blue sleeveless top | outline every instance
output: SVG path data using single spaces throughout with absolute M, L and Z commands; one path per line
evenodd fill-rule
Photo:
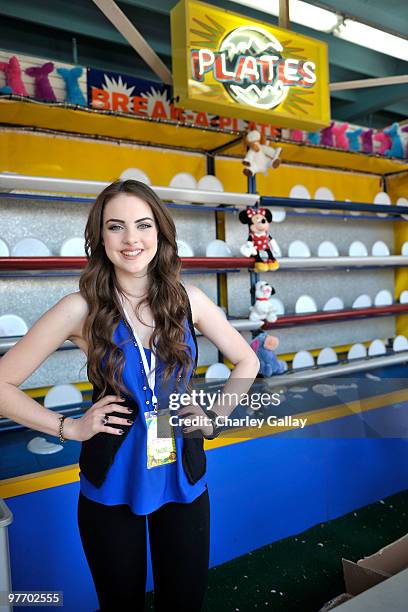
M 123 380 L 140 408 L 133 424 L 128 426 L 130 430 L 116 453 L 114 460 L 101 487 L 97 487 L 87 480 L 82 472 L 80 472 L 80 490 L 85 497 L 105 505 L 127 504 L 134 514 L 147 515 L 168 502 L 190 503 L 205 491 L 207 484 L 207 473 L 193 485 L 189 483 L 182 464 L 183 438 L 179 425 L 175 429 L 176 461 L 147 469 L 147 427 L 144 412 L 152 407 L 152 394 L 141 371 L 141 358 L 138 347 L 134 345 L 133 337 L 121 318 L 113 336 L 114 343 L 121 344 L 125 357 L 125 363 L 123 371 Z M 161 382 L 164 369 L 163 363 L 157 357 L 156 366 L 156 390 L 160 411 Z M 187 320 L 185 326 L 185 341 L 191 348 L 194 360 L 196 349 Z M 170 380 L 164 396 L 168 396 L 175 387 L 175 372 Z M 151 350 L 144 348 L 148 364 L 150 365 Z M 150 405 L 146 405 L 146 393 Z M 143 391 L 143 386 L 147 386 L 147 390 Z M 179 392 L 183 392 L 185 388 L 180 388 Z M 167 403 L 161 405 L 167 408 Z M 122 343 L 130 338 L 123 346 Z

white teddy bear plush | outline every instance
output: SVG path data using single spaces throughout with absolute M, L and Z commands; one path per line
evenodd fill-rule
M 275 291 L 271 285 L 265 281 L 258 281 L 255 286 L 255 296 L 256 300 L 254 305 L 250 309 L 249 319 L 252 321 L 258 321 L 265 320 L 268 322 L 275 322 L 277 319 L 277 315 L 273 303 L 270 299 L 275 292 Z
M 282 148 L 274 148 L 269 146 L 269 141 L 262 137 L 258 130 L 252 130 L 245 136 L 245 142 L 248 147 L 247 153 L 242 163 L 243 163 L 245 167 L 243 171 L 244 174 L 249 177 L 262 172 L 266 175 L 269 168 L 272 167 L 275 169 L 280 165 L 280 158 L 279 158 Z

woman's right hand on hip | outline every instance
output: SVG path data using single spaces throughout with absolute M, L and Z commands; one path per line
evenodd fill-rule
M 125 401 L 120 396 L 108 395 L 99 400 L 88 409 L 82 417 L 78 418 L 69 418 L 65 419 L 63 429 L 63 436 L 67 439 L 82 441 L 88 440 L 98 433 L 109 433 L 115 435 L 121 435 L 125 432 L 120 428 L 112 427 L 110 424 L 130 426 L 133 422 L 129 418 L 113 416 L 109 413 L 116 412 L 122 412 L 130 416 L 133 411 L 122 404 L 115 403 Z M 103 418 L 109 414 L 109 424 L 103 425 Z

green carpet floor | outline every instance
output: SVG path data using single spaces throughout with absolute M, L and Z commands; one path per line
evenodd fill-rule
M 345 557 L 354 561 L 371 554 L 407 533 L 408 490 L 350 513 L 342 517 L 316 526 L 298 535 L 281 540 L 211 569 L 209 573 L 209 583 L 203 612 L 249 612 L 255 609 L 270 610 L 277 612 L 317 612 L 328 600 L 345 591 L 341 559 Z M 152 593 L 148 593 L 146 609 L 152 610 Z

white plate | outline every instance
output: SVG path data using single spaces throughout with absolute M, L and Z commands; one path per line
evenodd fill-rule
M 408 242 L 404 242 L 401 248 L 401 255 L 406 256 L 408 256 Z
M 206 257 L 232 257 L 232 252 L 230 248 L 226 243 L 226 242 L 222 240 L 216 239 L 209 243 L 206 248 Z
M 171 180 L 169 186 L 174 188 L 191 189 L 197 189 L 197 182 L 193 175 L 189 173 L 182 172 L 175 175 Z
M 68 239 L 64 241 L 60 248 L 60 256 L 69 256 L 73 257 L 78 256 L 86 256 L 85 249 L 85 242 L 83 238 L 78 237 L 74 237 Z
M 304 241 L 296 240 L 289 244 L 288 253 L 288 257 L 296 258 L 299 257 L 305 257 L 303 258 L 311 257 L 311 253 L 308 246 Z
M 22 336 L 26 334 L 28 330 L 28 327 L 26 323 L 20 316 L 12 314 L 5 314 L 0 317 L 0 337 Z
M 338 362 L 338 358 L 336 352 L 330 347 L 324 347 L 320 352 L 317 358 L 317 365 L 323 365 L 327 364 L 336 363 Z
M 342 299 L 338 297 L 331 297 L 326 303 L 323 308 L 323 311 L 328 311 L 343 310 L 344 308 L 344 303 Z
M 290 198 L 301 199 L 311 199 L 310 193 L 306 187 L 300 184 L 293 186 L 290 192 L 289 196 Z M 307 209 L 301 208 L 303 209 L 299 209 L 295 208 L 294 210 L 299 213 L 303 213 L 307 212 Z
M 337 257 L 339 254 L 338 250 L 335 244 L 329 241 L 324 241 L 319 245 L 318 250 L 318 257 Z
M 374 306 L 385 306 L 392 305 L 393 303 L 393 298 L 391 292 L 387 290 L 380 290 L 376 295 L 374 299 Z
M 405 291 L 402 291 L 399 297 L 399 302 L 402 304 L 407 304 L 408 302 L 408 290 L 403 290 Z
M 356 343 L 349 349 L 347 358 L 350 360 L 355 359 L 361 359 L 366 357 L 367 355 L 367 351 L 366 347 L 362 344 L 360 343 Z
M 227 380 L 230 376 L 231 372 L 229 368 L 223 363 L 218 363 L 213 364 L 209 366 L 205 374 L 205 379 L 210 381 L 217 380 Z
M 320 395 L 324 397 L 333 397 L 337 395 L 336 390 L 336 385 L 332 384 L 322 383 L 314 385 L 313 385 L 312 389 L 315 393 Z
M 398 197 L 396 204 L 397 206 L 401 206 L 408 207 L 408 199 L 404 197 L 400 197 L 399 199 Z M 408 219 L 408 215 L 404 214 L 400 216 L 407 221 Z
M 44 242 L 36 238 L 30 237 L 21 240 L 15 244 L 11 251 L 11 256 L 17 257 L 34 256 L 51 256 L 51 251 Z
M 176 240 L 177 244 L 178 252 L 179 257 L 193 257 L 194 255 L 193 249 L 191 247 L 187 242 L 180 240 Z
M 379 382 L 382 380 L 381 377 L 378 376 L 371 373 L 366 373 L 365 376 L 367 378 L 374 381 Z
M 385 257 L 389 256 L 390 252 L 388 246 L 382 241 L 376 241 L 372 247 L 372 256 Z
M 353 310 L 354 309 L 365 308 L 370 308 L 372 305 L 372 301 L 370 296 L 366 294 L 362 294 L 355 299 L 352 305 Z
M 350 245 L 349 250 L 349 256 L 352 257 L 363 257 L 368 256 L 368 251 L 366 246 L 363 242 L 359 241 L 355 241 Z
M 44 399 L 44 406 L 47 408 L 52 408 L 66 405 L 82 403 L 83 400 L 81 391 L 75 386 L 71 384 L 61 384 L 52 387 L 47 393 Z
M 323 200 L 333 201 L 335 200 L 334 196 L 332 192 L 329 188 L 323 186 L 321 187 L 320 187 L 316 190 L 314 195 L 314 199 Z
M 378 192 L 375 196 L 373 202 L 374 204 L 385 205 L 391 205 L 391 201 L 389 195 L 385 192 Z M 377 213 L 378 218 L 379 217 L 388 217 L 387 213 Z
M 306 313 L 317 312 L 317 306 L 315 301 L 312 296 L 305 295 L 301 295 L 297 300 L 295 306 L 295 313 L 299 314 L 302 313 Z
M 316 190 L 314 195 L 314 199 L 319 200 L 333 201 L 335 200 L 334 196 L 332 192 L 329 188 L 323 186 L 321 187 L 320 187 Z M 326 209 L 321 209 L 319 212 L 322 214 L 330 214 L 330 210 Z
M 347 214 L 349 214 L 353 216 L 358 216 L 362 214 L 361 211 L 347 211 Z M 347 198 L 343 201 L 350 203 L 352 202 L 352 200 L 348 198 Z
M 219 192 L 223 192 L 224 188 L 222 182 L 216 177 L 212 175 L 205 175 L 198 181 L 197 185 L 197 189 L 202 190 L 214 191 Z
M 286 213 L 285 209 L 281 208 L 270 208 L 269 210 L 271 211 L 272 217 L 272 222 L 275 223 L 280 223 L 284 221 L 286 217 Z
M 383 355 L 386 354 L 386 349 L 385 345 L 383 341 L 379 339 L 374 339 L 371 343 L 368 348 L 368 355 L 371 356 Z
M 315 364 L 313 356 L 309 351 L 302 350 L 295 354 L 292 364 L 292 369 L 297 369 L 309 367 L 313 367 Z
M 120 176 L 120 180 L 135 180 L 143 183 L 150 186 L 151 184 L 150 179 L 146 173 L 140 169 L 136 168 L 127 168 Z
M 399 335 L 394 339 L 393 344 L 393 348 L 394 352 L 407 351 L 408 349 L 408 342 L 407 338 L 403 335 Z
M 51 454 L 62 451 L 64 447 L 60 444 L 56 444 L 52 442 L 47 441 L 44 437 L 40 436 L 36 436 L 28 442 L 26 447 L 28 451 L 34 454 L 45 455 Z
M 278 298 L 274 297 L 271 297 L 268 302 L 269 303 L 271 304 L 276 315 L 280 316 L 285 314 L 285 310 L 283 302 Z
M 10 252 L 10 250 L 7 244 L 4 240 L 0 239 L 0 257 L 5 257 L 9 256 Z

